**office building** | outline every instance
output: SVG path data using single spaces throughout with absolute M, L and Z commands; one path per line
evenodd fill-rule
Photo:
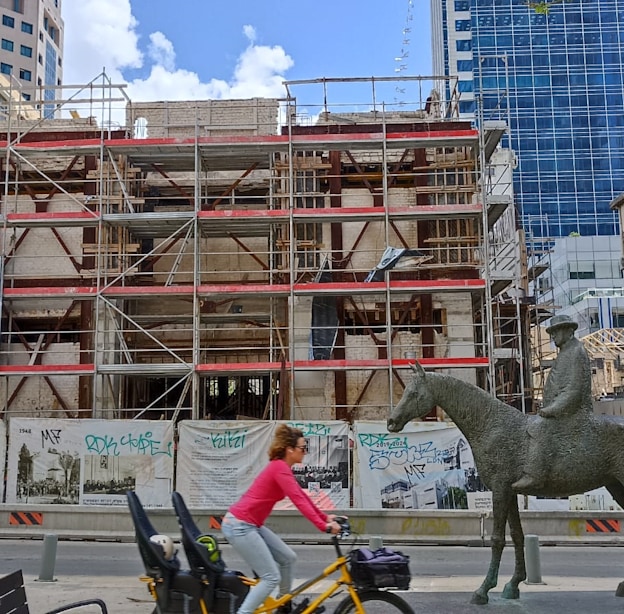
M 575 236 L 556 238 L 550 257 L 550 270 L 538 279 L 548 292 L 552 290 L 554 303 L 558 308 L 557 312 L 569 315 L 579 324 L 577 335 L 583 337 L 603 329 L 624 328 L 624 291 L 622 284 L 619 253 L 620 243 L 620 236 Z
M 432 0 L 432 10 L 434 75 L 458 75 L 459 116 L 484 120 L 503 115 L 509 120 L 510 132 L 503 144 L 515 151 L 517 162 L 514 177 L 515 204 L 528 237 L 557 237 L 578 233 L 582 235 L 618 235 L 618 218 L 609 206 L 624 184 L 624 121 L 622 48 L 624 31 L 620 26 L 624 19 L 624 0 L 577 0 L 553 5 L 547 14 L 539 14 L 523 0 Z
M 60 97 L 56 88 L 62 84 L 63 22 L 61 16 L 61 0 L 0 0 L 0 83 L 3 87 L 12 86 L 21 92 L 22 101 L 39 100 L 50 101 Z M 51 111 L 53 105 L 45 105 L 46 111 Z

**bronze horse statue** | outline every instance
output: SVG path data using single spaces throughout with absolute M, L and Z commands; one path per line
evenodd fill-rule
M 418 363 L 412 367 L 416 374 L 407 385 L 400 401 L 392 411 L 387 422 L 389 432 L 400 432 L 409 421 L 422 418 L 437 406 L 442 407 L 469 441 L 480 477 L 493 494 L 493 527 L 491 541 L 491 558 L 488 571 L 482 584 L 473 594 L 471 602 L 475 604 L 488 603 L 488 592 L 497 585 L 500 561 L 505 543 L 505 529 L 508 522 L 515 553 L 515 564 L 513 576 L 503 589 L 502 597 L 509 599 L 519 599 L 519 583 L 526 578 L 523 535 L 516 493 L 511 485 L 522 476 L 528 447 L 527 427 L 534 421 L 542 418 L 527 415 L 497 399 L 482 389 L 453 377 L 436 373 L 426 373 Z M 548 478 L 539 492 L 523 492 L 542 496 L 565 496 L 582 493 L 605 486 L 620 506 L 624 507 L 624 420 L 591 414 L 584 418 L 584 423 L 559 446 L 557 454 L 551 457 Z M 615 593 L 619 596 L 624 595 L 624 581 Z

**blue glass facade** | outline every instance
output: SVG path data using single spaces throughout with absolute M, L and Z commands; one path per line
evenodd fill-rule
M 624 0 L 573 0 L 552 6 L 548 15 L 538 14 L 527 6 L 526 0 L 470 0 L 468 11 L 465 2 L 445 2 L 444 20 L 447 30 L 438 40 L 445 40 L 444 69 L 451 75 L 459 75 L 459 92 L 467 92 L 460 108 L 464 114 L 477 112 L 477 118 L 508 116 L 511 142 L 506 143 L 517 153 L 518 167 L 514 174 L 514 190 L 523 225 L 534 236 L 566 236 L 575 231 L 583 235 L 619 233 L 616 215 L 609 208 L 610 201 L 624 190 Z M 467 18 L 470 24 L 470 33 L 465 31 Z
M 53 45 L 48 41 L 46 41 L 45 80 L 45 85 L 57 86 L 57 74 L 56 70 L 57 62 L 57 54 Z M 55 100 L 56 97 L 54 89 L 46 89 L 44 91 L 44 98 L 46 101 L 51 100 Z M 45 104 L 45 118 L 51 118 L 54 116 L 55 105 L 49 105 Z

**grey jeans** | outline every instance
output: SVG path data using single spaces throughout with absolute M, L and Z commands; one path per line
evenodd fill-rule
M 281 594 L 288 593 L 291 589 L 293 574 L 293 566 L 297 559 L 296 554 L 283 540 L 265 526 L 258 527 L 240 520 L 228 512 L 223 519 L 222 526 L 222 532 L 227 541 L 259 577 L 260 581 L 256 586 L 252 588 L 239 609 L 237 614 L 252 614 L 256 608 L 260 606 L 279 584 Z

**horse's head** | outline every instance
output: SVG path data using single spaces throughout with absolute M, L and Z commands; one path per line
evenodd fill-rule
M 426 373 L 417 361 L 414 365 L 410 365 L 415 374 L 406 386 L 401 399 L 391 412 L 387 422 L 387 429 L 391 432 L 400 432 L 409 421 L 421 418 L 428 414 L 436 405 L 427 385 Z

